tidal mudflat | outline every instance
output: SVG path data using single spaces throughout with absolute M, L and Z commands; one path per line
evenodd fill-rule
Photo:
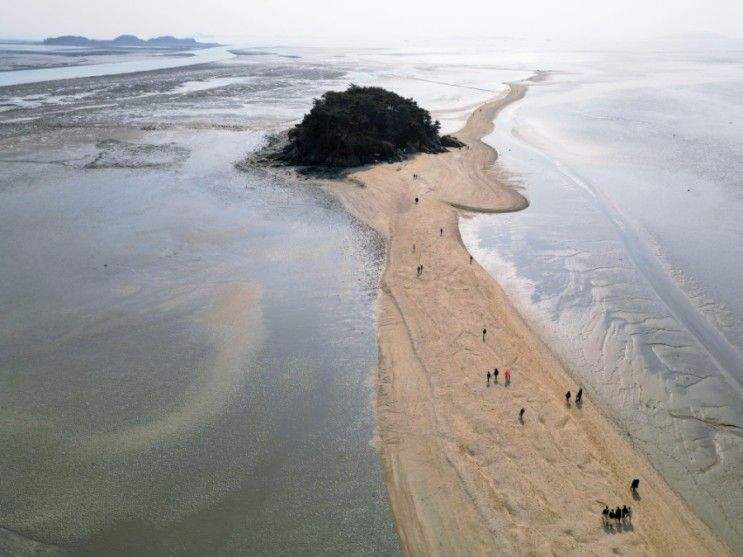
M 15 554 L 316 554 L 398 554 L 399 548 L 373 439 L 372 379 L 377 354 L 373 307 L 384 247 L 375 234 L 350 216 L 324 192 L 256 172 L 237 171 L 234 163 L 263 141 L 265 130 L 297 117 L 314 93 L 343 72 L 328 67 L 279 68 L 253 62 L 218 64 L 127 75 L 23 85 L 0 89 L 3 107 L 0 116 L 0 305 L 0 470 L 0 551 Z
M 735 169 L 743 165 L 743 112 L 738 101 L 743 91 L 739 52 L 651 52 L 586 54 L 557 62 L 570 72 L 558 72 L 533 87 L 523 101 L 505 110 L 489 142 L 501 153 L 500 163 L 516 175 L 531 203 L 529 210 L 505 216 L 480 216 L 462 221 L 464 241 L 512 298 L 522 314 L 569 367 L 573 376 L 616 422 L 690 505 L 734 547 L 742 548 L 743 394 L 743 301 L 739 278 L 743 272 L 740 179 Z

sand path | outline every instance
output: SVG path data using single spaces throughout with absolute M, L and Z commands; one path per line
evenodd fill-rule
M 352 181 L 330 186 L 349 210 L 379 231 L 386 238 L 388 258 L 379 300 L 379 366 L 377 408 L 385 478 L 403 549 L 407 555 L 543 555 L 547 554 L 724 555 L 731 553 L 695 515 L 622 434 L 592 403 L 589 392 L 582 408 L 565 406 L 564 392 L 578 388 L 563 367 L 521 318 L 498 285 L 476 262 L 472 263 L 459 235 L 458 218 L 466 211 L 503 212 L 525 209 L 529 202 L 509 185 L 504 172 L 494 165 L 497 154 L 479 139 L 492 130 L 492 122 L 500 108 L 524 96 L 527 87 L 514 83 L 506 96 L 477 109 L 457 136 L 470 147 L 439 155 L 420 155 L 401 164 L 379 165 L 352 174 Z M 633 525 L 619 529 L 602 527 L 600 513 L 605 503 L 614 507 L 626 503 L 634 509 Z M 513 383 L 486 386 L 485 371 L 495 367 L 512 369 Z M 634 500 L 628 488 L 632 477 L 641 478 L 640 500 Z M 519 408 L 526 408 L 524 424 L 518 421 Z M 416 277 L 417 265 L 424 264 L 423 277 Z

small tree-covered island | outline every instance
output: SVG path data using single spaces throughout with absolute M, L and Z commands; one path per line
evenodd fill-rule
M 430 113 L 413 101 L 379 87 L 363 87 L 352 85 L 344 92 L 327 92 L 315 100 L 311 111 L 304 116 L 303 120 L 288 132 L 288 141 L 280 150 L 269 157 L 275 161 L 298 166 L 321 166 L 333 168 L 347 168 L 371 163 L 400 161 L 409 155 L 420 152 L 431 153 L 445 152 L 447 147 L 464 147 L 462 143 L 449 135 L 439 136 L 440 123 L 432 120 Z

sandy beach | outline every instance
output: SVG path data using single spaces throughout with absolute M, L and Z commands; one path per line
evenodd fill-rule
M 472 212 L 507 212 L 525 209 L 529 202 L 510 184 L 508 174 L 496 165 L 497 153 L 479 140 L 491 131 L 497 111 L 526 94 L 527 83 L 512 84 L 506 95 L 475 110 L 457 136 L 469 147 L 439 155 L 419 155 L 402 163 L 365 168 L 351 175 L 350 181 L 332 183 L 329 187 L 352 213 L 381 233 L 387 243 L 387 264 L 381 283 L 378 310 L 379 360 L 377 395 L 378 426 L 386 484 L 403 549 L 407 555 L 623 554 L 632 555 L 727 555 L 732 553 L 666 483 L 625 435 L 592 403 L 590 391 L 585 394 L 583 406 L 566 405 L 564 392 L 579 390 L 569 372 L 531 330 L 490 275 L 471 259 L 459 236 L 459 220 Z M 633 508 L 632 525 L 603 528 L 600 514 L 605 504 L 613 508 L 626 504 Z M 486 370 L 511 368 L 512 384 L 486 384 Z M 633 478 L 641 478 L 639 494 L 634 498 L 628 486 Z M 517 417 L 522 406 L 526 410 L 522 424 Z M 419 265 L 425 266 L 421 277 L 415 271 Z

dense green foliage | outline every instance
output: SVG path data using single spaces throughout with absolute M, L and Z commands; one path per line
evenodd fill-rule
M 299 124 L 289 131 L 289 142 L 278 158 L 291 164 L 349 167 L 375 162 L 400 160 L 409 154 L 420 152 L 445 152 L 445 146 L 462 146 L 452 138 L 439 136 L 440 123 L 432 120 L 430 114 L 411 99 L 406 99 L 394 93 L 378 87 L 360 87 L 352 84 L 345 92 L 327 92 L 315 101 L 312 109 Z

